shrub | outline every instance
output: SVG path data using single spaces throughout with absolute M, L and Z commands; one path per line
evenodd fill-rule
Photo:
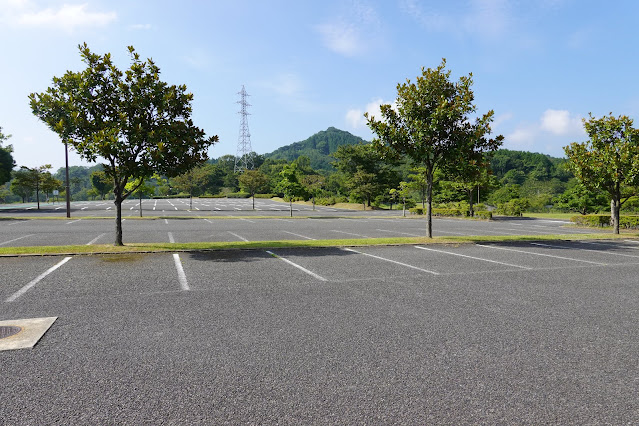
M 276 196 L 276 194 L 255 194 L 254 197 L 257 198 L 264 199 L 268 199 L 272 198 Z
M 573 222 L 578 225 L 594 227 L 599 227 L 610 226 L 611 218 L 610 214 L 593 214 L 589 215 L 582 215 L 574 216 L 569 219 Z M 621 226 L 621 219 L 620 224 Z
M 629 229 L 639 229 L 639 216 L 621 216 L 620 219 L 620 228 Z
M 226 197 L 229 198 L 249 198 L 251 195 L 249 193 L 241 192 L 237 192 L 235 193 L 230 193 L 226 194 Z
M 497 208 L 497 213 L 508 216 L 522 216 L 523 214 L 529 206 L 529 203 L 527 199 L 520 198 L 516 199 L 513 199 L 505 203 L 499 204 Z
M 488 219 L 488 220 L 492 219 L 492 212 L 490 211 L 484 210 L 480 210 L 478 211 L 474 211 L 475 217 L 481 219 Z
M 412 214 L 423 215 L 425 211 L 422 207 L 413 207 L 415 208 L 410 208 L 409 211 Z

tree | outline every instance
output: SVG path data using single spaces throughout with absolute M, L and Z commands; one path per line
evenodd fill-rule
M 415 190 L 419 193 L 422 204 L 422 208 L 425 208 L 425 201 L 428 187 L 428 183 L 426 179 L 427 170 L 423 167 L 417 167 L 410 170 L 414 173 L 408 174 L 409 181 L 408 183 L 409 187 Z
M 10 185 L 10 191 L 14 194 L 22 198 L 22 202 L 25 203 L 33 192 L 33 188 L 31 180 L 30 172 L 28 170 L 20 169 L 12 172 L 12 179 Z
M 47 181 L 51 176 L 49 170 L 53 167 L 48 164 L 39 167 L 31 168 L 24 166 L 20 167 L 25 173 L 19 177 L 22 181 L 20 185 L 27 186 L 30 195 L 34 190 L 36 193 L 37 210 L 40 210 L 40 204 L 39 195 L 43 182 Z
M 63 182 L 55 178 L 51 173 L 47 171 L 42 178 L 41 187 L 42 191 L 46 194 L 47 201 L 50 195 L 54 190 L 60 190 L 63 186 Z
M 206 181 L 207 176 L 205 171 L 202 167 L 198 166 L 186 172 L 171 179 L 172 185 L 181 192 L 185 192 L 189 194 L 190 204 L 190 209 L 192 209 L 192 201 L 193 195 L 200 195 L 200 189 Z
M 298 168 L 297 163 L 293 162 L 285 166 L 280 173 L 280 179 L 275 190 L 284 194 L 284 199 L 290 203 L 290 216 L 293 216 L 292 202 L 294 198 L 304 196 L 305 192 L 304 188 L 300 182 L 300 171 Z
M 418 166 L 424 167 L 427 184 L 427 236 L 432 239 L 432 200 L 433 174 L 437 167 L 445 170 L 461 158 L 470 158 L 498 148 L 504 140 L 502 136 L 492 139 L 485 138 L 490 132 L 490 124 L 495 113 L 491 110 L 471 123 L 468 115 L 476 113 L 472 89 L 472 74 L 460 77 L 457 83 L 450 81 L 450 71 L 445 71 L 445 58 L 437 68 L 422 69 L 422 75 L 417 77 L 416 84 L 409 80 L 397 86 L 396 108 L 389 104 L 381 105 L 381 120 L 365 114 L 368 125 L 377 136 L 373 143 L 376 149 L 386 157 L 408 156 Z
M 263 173 L 258 170 L 247 170 L 240 174 L 238 179 L 241 190 L 247 192 L 251 195 L 252 199 L 252 205 L 253 211 L 255 208 L 254 200 L 255 198 L 255 193 L 263 189 L 268 182 L 268 177 Z
M 129 181 L 138 179 L 139 185 L 155 172 L 171 177 L 184 173 L 207 159 L 208 148 L 219 140 L 217 136 L 207 138 L 204 132 L 193 124 L 191 117 L 193 95 L 187 92 L 185 85 L 169 85 L 159 79 L 160 69 L 150 58 L 143 62 L 132 46 L 128 48 L 133 64 L 123 73 L 112 62 L 110 54 L 101 55 L 93 54 L 85 44 L 79 47 L 81 56 L 87 67 L 84 71 L 74 72 L 68 71 L 62 78 L 54 77 L 52 86 L 42 93 L 32 93 L 30 97 L 32 112 L 76 150 L 83 159 L 94 163 L 100 158 L 105 160 L 104 171 L 113 181 L 116 210 L 116 228 L 115 245 L 122 245 L 121 203 L 137 189 L 126 186 Z
M 155 192 L 155 186 L 150 184 L 146 180 L 139 183 L 139 179 L 128 181 L 127 186 L 127 190 L 134 188 L 132 193 L 134 196 L 137 195 L 139 199 L 139 216 L 143 217 L 142 203 L 142 199 L 143 195 L 153 195 Z
M 591 113 L 588 120 L 582 120 L 590 141 L 579 143 L 575 142 L 563 148 L 569 160 L 569 167 L 573 172 L 580 183 L 590 190 L 602 190 L 607 192 L 610 198 L 611 218 L 614 233 L 619 234 L 619 214 L 621 206 L 628 198 L 636 193 L 636 187 L 639 183 L 639 130 L 632 128 L 633 120 L 626 116 L 615 117 L 611 115 L 596 119 Z
M 358 144 L 354 145 L 341 145 L 333 155 L 337 161 L 333 164 L 345 177 L 345 184 L 352 194 L 366 202 L 365 206 L 371 206 L 371 200 L 380 195 L 387 194 L 389 189 L 397 186 L 400 179 L 394 168 L 397 163 L 392 158 L 388 159 L 384 159 L 370 144 Z
M 113 183 L 109 176 L 103 171 L 94 171 L 90 176 L 92 186 L 97 192 L 100 196 L 103 201 L 105 199 L 105 195 L 113 190 Z
M 2 147 L 2 144 L 8 140 L 12 135 L 6 135 L 2 133 L 2 127 L 0 127 L 0 185 L 1 185 L 11 180 L 11 173 L 16 164 L 12 156 L 13 149 L 12 145 L 7 145 L 6 147 Z
M 403 181 L 400 183 L 398 188 L 392 188 L 389 192 L 392 197 L 397 197 L 401 198 L 403 206 L 402 213 L 404 218 L 406 215 L 406 198 L 409 196 L 412 189 L 410 183 Z
M 553 201 L 556 208 L 564 209 L 577 212 L 583 215 L 598 211 L 603 206 L 607 203 L 607 198 L 600 192 L 591 191 L 582 184 L 577 183 L 562 194 L 556 197 Z
M 317 174 L 310 174 L 302 176 L 302 184 L 306 190 L 312 197 L 313 210 L 315 210 L 315 202 L 316 197 L 320 192 L 325 184 L 326 180 L 324 176 Z

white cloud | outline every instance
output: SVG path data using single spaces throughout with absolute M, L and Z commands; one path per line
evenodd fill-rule
M 358 129 L 365 128 L 367 124 L 366 118 L 364 117 L 364 113 L 368 113 L 369 117 L 376 117 L 378 120 L 382 118 L 381 114 L 380 105 L 390 103 L 394 110 L 396 107 L 396 103 L 392 101 L 392 103 L 384 101 L 380 98 L 377 98 L 367 104 L 363 110 L 355 108 L 347 110 L 345 117 L 346 123 L 353 129 Z
M 48 28 L 61 29 L 69 33 L 79 28 L 83 27 L 87 28 L 104 27 L 117 19 L 117 14 L 114 12 L 100 12 L 90 11 L 88 3 L 80 4 L 64 4 L 60 7 L 56 8 L 37 9 L 32 2 L 24 0 L 5 0 L 2 4 L 3 8 L 2 19 L 3 20 L 13 25 L 31 28 Z
M 352 24 L 340 23 L 335 23 L 333 24 L 326 24 L 316 27 L 322 36 L 324 44 L 330 49 L 345 56 L 354 56 L 365 50 L 364 45 L 357 29 Z
M 509 0 L 470 0 L 468 5 L 458 9 L 465 12 L 458 14 L 443 13 L 433 10 L 431 5 L 412 0 L 402 0 L 400 4 L 401 9 L 430 31 L 439 32 L 448 32 L 459 36 L 465 34 L 478 36 L 487 39 L 495 39 L 503 36 L 512 26 L 513 18 L 510 9 Z
M 573 116 L 566 110 L 558 110 L 548 109 L 543 114 L 541 118 L 541 129 L 556 135 L 580 135 L 585 134 L 580 116 Z
M 375 9 L 364 3 L 359 1 L 350 2 L 348 9 L 344 15 L 333 19 L 329 22 L 318 25 L 315 28 L 320 35 L 323 43 L 326 47 L 335 52 L 344 56 L 351 57 L 363 54 L 367 52 L 374 46 L 378 46 L 382 44 L 381 38 L 381 23 L 379 18 Z

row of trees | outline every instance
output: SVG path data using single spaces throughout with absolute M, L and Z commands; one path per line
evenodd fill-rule
M 394 105 L 381 105 L 381 117 L 366 116 L 368 125 L 377 137 L 369 144 L 343 145 L 334 153 L 336 173 L 319 172 L 312 169 L 309 157 L 299 156 L 293 161 L 255 158 L 256 169 L 239 174 L 230 172 L 229 157 L 207 162 L 207 149 L 218 140 L 217 136 L 209 137 L 191 121 L 192 96 L 183 85 L 169 85 L 159 79 L 159 69 L 150 58 L 143 62 L 133 48 L 129 47 L 132 63 L 124 73 L 112 63 L 110 55 L 95 55 L 85 44 L 78 47 L 87 69 L 53 78 L 53 85 L 44 92 L 30 94 L 32 112 L 85 159 L 92 162 L 105 160 L 91 175 L 92 192 L 103 197 L 111 191 L 116 207 L 116 245 L 122 245 L 121 204 L 129 196 L 155 193 L 170 194 L 174 188 L 192 195 L 238 187 L 251 194 L 266 190 L 281 194 L 290 201 L 296 198 L 315 198 L 328 193 L 355 198 L 367 205 L 396 196 L 405 199 L 409 190 L 418 193 L 427 212 L 427 235 L 432 237 L 432 205 L 435 198 L 463 194 L 472 212 L 474 190 L 493 191 L 492 196 L 515 201 L 527 190 L 537 188 L 537 195 L 554 184 L 559 188 L 564 184 L 560 176 L 551 177 L 549 168 L 541 166 L 529 171 L 508 169 L 495 154 L 503 141 L 503 136 L 490 137 L 494 111 L 478 116 L 474 102 L 472 73 L 451 82 L 451 72 L 445 69 L 445 60 L 436 68 L 423 68 L 415 82 L 408 81 L 397 85 L 397 98 Z M 613 139 L 636 140 L 630 124 L 620 118 L 621 125 L 614 124 L 610 118 L 599 123 L 592 119 L 586 124 L 592 146 L 574 144 L 566 149 L 570 167 L 585 191 L 606 189 L 612 197 L 613 215 L 621 206 L 622 189 L 636 184 L 637 174 L 634 168 L 623 172 L 629 177 L 621 182 L 617 179 L 621 171 L 616 168 L 616 178 L 604 179 L 596 176 L 606 162 L 614 164 L 636 161 L 634 147 L 626 155 L 612 150 L 608 156 L 598 156 L 596 146 L 599 136 L 605 146 Z M 54 185 L 47 166 L 34 169 L 23 168 L 15 173 L 11 187 L 34 185 L 37 199 L 40 190 Z M 490 173 L 491 162 L 501 172 L 500 187 L 495 190 L 495 176 Z

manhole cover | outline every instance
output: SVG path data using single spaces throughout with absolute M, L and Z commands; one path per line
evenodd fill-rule
M 19 333 L 22 329 L 21 327 L 13 326 L 0 326 L 0 339 L 6 338 L 14 335 Z

